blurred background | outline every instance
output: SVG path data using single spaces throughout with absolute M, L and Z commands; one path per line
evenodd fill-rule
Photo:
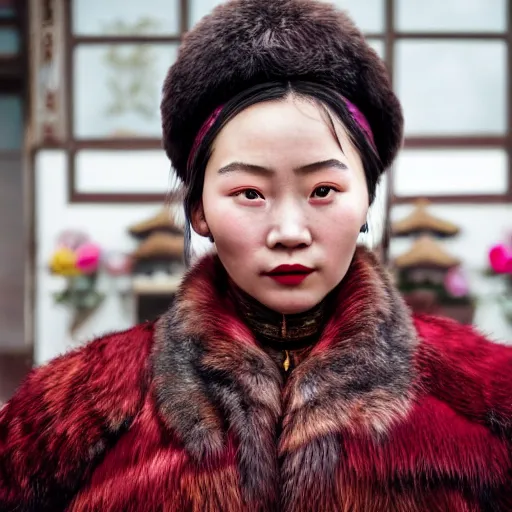
M 122 329 L 156 316 L 168 306 L 183 272 L 179 199 L 173 196 L 172 170 L 160 144 L 159 100 L 164 75 L 175 58 L 183 34 L 220 1 L 205 0 L 0 0 L 0 403 L 6 400 L 32 365 L 38 365 L 105 332 Z M 405 113 L 405 147 L 381 188 L 364 242 L 380 248 L 410 306 L 415 310 L 447 315 L 474 326 L 498 342 L 512 342 L 512 9 L 507 0 L 336 0 L 336 4 L 349 12 L 387 66 Z M 169 209 L 178 214 L 175 221 L 168 214 Z

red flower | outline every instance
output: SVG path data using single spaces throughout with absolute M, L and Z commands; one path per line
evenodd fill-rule
M 512 273 L 512 248 L 502 244 L 494 245 L 489 252 L 489 261 L 492 268 L 494 272 L 502 274 L 508 273 Z

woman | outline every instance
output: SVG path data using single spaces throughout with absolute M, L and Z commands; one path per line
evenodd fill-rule
M 164 85 L 162 109 L 165 148 L 186 188 L 186 210 L 194 231 L 215 241 L 217 256 L 205 256 L 191 268 L 169 312 L 156 321 L 98 339 L 32 372 L 18 392 L 0 413 L 0 510 L 24 511 L 335 511 L 382 512 L 512 510 L 512 351 L 491 343 L 468 327 L 438 318 L 412 318 L 376 256 L 356 246 L 381 173 L 392 163 L 402 139 L 402 115 L 383 66 L 346 16 L 328 5 L 304 0 L 237 0 L 218 8 L 188 35 Z

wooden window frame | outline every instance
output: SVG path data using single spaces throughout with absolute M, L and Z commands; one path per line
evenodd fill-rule
M 455 149 L 496 148 L 505 150 L 508 158 L 508 188 L 505 194 L 495 195 L 488 195 L 396 196 L 393 187 L 394 174 L 393 167 L 388 170 L 389 180 L 386 213 L 386 227 L 382 242 L 382 251 L 386 262 L 388 258 L 391 234 L 389 226 L 390 212 L 394 205 L 411 203 L 421 198 L 425 198 L 434 203 L 465 204 L 491 204 L 512 202 L 512 6 L 507 5 L 507 24 L 506 31 L 502 33 L 445 32 L 439 33 L 401 32 L 395 31 L 395 10 L 396 0 L 385 0 L 386 20 L 385 59 L 392 85 L 394 81 L 394 74 L 395 68 L 394 55 L 395 43 L 399 40 L 412 40 L 416 39 L 429 40 L 498 40 L 507 41 L 507 76 L 508 82 L 507 93 L 507 133 L 503 136 L 436 136 L 406 137 L 404 141 L 404 149 Z
M 425 198 L 434 203 L 455 203 L 460 204 L 475 203 L 486 204 L 512 202 L 512 6 L 507 5 L 507 26 L 505 32 L 413 32 L 399 32 L 395 30 L 395 17 L 394 12 L 396 0 L 386 0 L 386 64 L 393 84 L 395 67 L 394 56 L 395 43 L 399 40 L 443 40 L 504 41 L 507 45 L 507 131 L 504 136 L 424 136 L 406 137 L 404 141 L 404 148 L 409 149 L 503 149 L 508 155 L 508 185 L 506 193 L 491 195 L 446 195 L 396 196 L 393 191 L 393 169 L 390 169 L 390 185 L 388 205 L 409 203 L 421 198 Z
M 105 138 L 91 138 L 77 139 L 74 135 L 74 121 L 73 98 L 74 90 L 73 61 L 75 50 L 78 46 L 105 44 L 137 44 L 180 43 L 188 28 L 189 18 L 189 0 L 177 0 L 180 20 L 177 34 L 166 36 L 86 36 L 73 34 L 72 0 L 64 0 L 65 36 L 67 44 L 65 60 L 66 93 L 66 115 L 67 137 L 64 147 L 67 151 L 68 187 L 68 200 L 72 203 L 147 203 L 162 202 L 170 199 L 169 194 L 149 193 L 85 193 L 77 190 L 76 154 L 81 150 L 106 150 L 111 151 L 162 150 L 162 141 L 158 138 L 145 137 L 109 139 Z

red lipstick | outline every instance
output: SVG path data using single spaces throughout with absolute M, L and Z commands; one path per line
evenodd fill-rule
M 294 265 L 280 265 L 264 275 L 266 275 L 281 284 L 287 286 L 296 286 L 303 282 L 309 274 L 310 275 L 315 269 L 296 264 Z

